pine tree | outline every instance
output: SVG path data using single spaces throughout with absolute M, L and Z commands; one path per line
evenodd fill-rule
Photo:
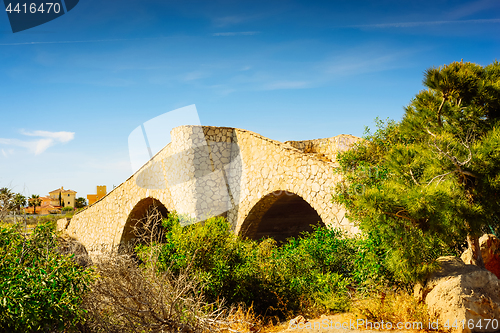
M 485 67 L 470 63 L 456 62 L 438 68 L 431 68 L 425 72 L 423 83 L 429 89 L 419 92 L 405 109 L 404 117 L 400 122 L 388 121 L 378 121 L 378 130 L 371 135 L 368 131 L 364 140 L 351 150 L 339 155 L 340 171 L 344 176 L 334 195 L 334 201 L 346 205 L 351 219 L 358 221 L 362 230 L 378 233 L 383 239 L 388 255 L 388 264 L 401 280 L 409 282 L 421 279 L 436 267 L 435 259 L 442 254 L 457 253 L 466 240 L 473 253 L 475 265 L 483 266 L 478 238 L 485 231 L 500 230 L 500 108 L 500 63 L 495 62 Z

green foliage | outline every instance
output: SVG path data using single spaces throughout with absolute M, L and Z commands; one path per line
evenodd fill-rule
M 181 272 L 189 266 L 193 275 L 204 283 L 203 291 L 208 301 L 214 301 L 222 298 L 230 304 L 244 303 L 248 306 L 253 306 L 256 312 L 261 314 L 284 317 L 296 312 L 329 311 L 337 312 L 348 310 L 350 305 L 349 290 L 362 282 L 364 287 L 372 286 L 369 281 L 388 281 L 391 277 L 383 275 L 388 272 L 375 263 L 383 262 L 383 254 L 376 243 L 368 238 L 347 238 L 340 230 L 321 228 L 315 228 L 313 232 L 304 234 L 300 237 L 290 239 L 279 247 L 274 239 L 265 239 L 260 242 L 240 239 L 234 235 L 225 219 L 218 217 L 209 219 L 205 222 L 182 227 L 176 214 L 172 214 L 162 223 L 166 229 L 166 238 L 164 243 L 158 245 L 161 249 L 157 252 L 148 246 L 140 246 L 138 250 L 139 256 L 150 263 L 150 256 L 158 253 L 158 261 L 152 260 L 163 271 Z
M 365 292 L 370 292 L 387 284 L 398 284 L 393 274 L 387 269 L 387 252 L 383 246 L 382 239 L 376 230 L 368 234 L 359 236 L 355 239 L 355 243 L 352 275 L 353 279 L 357 286 L 358 291 Z
M 71 258 L 57 253 L 57 239 L 50 226 L 42 224 L 37 226 L 30 237 L 25 238 L 20 231 L 13 228 L 0 228 L 0 327 L 2 331 L 15 332 L 38 332 L 70 327 L 80 320 L 83 314 L 80 305 L 87 281 L 91 278 L 91 272 L 77 266 Z
M 75 208 L 83 208 L 87 206 L 87 200 L 85 198 L 81 197 L 77 198 L 76 197 L 75 204 Z
M 74 210 L 74 208 L 70 206 L 66 206 L 62 208 L 62 211 L 65 212 L 70 212 Z
M 2 220 L 11 212 L 19 212 L 26 204 L 26 198 L 21 194 L 12 192 L 9 188 L 3 187 L 5 188 L 0 188 L 0 220 Z
M 498 231 L 500 204 L 498 197 L 500 181 L 500 130 L 498 125 L 500 86 L 500 64 L 496 62 L 484 68 L 470 63 L 455 63 L 439 68 L 431 68 L 425 73 L 424 83 L 430 90 L 421 91 L 410 103 L 401 122 L 377 120 L 377 130 L 373 134 L 368 131 L 363 139 L 350 150 L 339 154 L 340 171 L 344 180 L 337 186 L 333 199 L 347 208 L 351 219 L 359 222 L 361 229 L 369 233 L 377 233 L 387 254 L 386 264 L 397 280 L 407 283 L 421 279 L 436 268 L 435 260 L 439 255 L 455 254 L 462 247 L 467 235 L 478 236 L 490 226 Z
M 13 202 L 14 210 L 16 211 L 20 211 L 21 209 L 22 208 L 26 206 L 27 201 L 26 197 L 19 193 L 15 194 Z

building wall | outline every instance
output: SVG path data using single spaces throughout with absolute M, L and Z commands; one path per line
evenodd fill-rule
M 93 204 L 99 200 L 106 196 L 107 193 L 106 186 L 97 186 L 96 193 L 98 194 L 91 194 L 87 195 L 88 205 L 92 205 Z
M 62 194 L 62 198 L 64 201 L 64 206 L 67 207 L 69 206 L 74 208 L 75 207 L 76 193 L 64 193 Z
M 98 195 L 96 194 L 89 194 L 87 195 L 88 205 L 91 205 L 98 201 Z
M 107 193 L 106 186 L 97 186 L 97 192 L 98 200 L 104 197 Z
M 59 193 L 61 193 L 61 200 L 64 201 L 64 205 L 65 207 L 72 206 L 70 207 L 75 207 L 76 194 L 77 192 L 70 190 L 66 190 L 62 187 L 59 189 L 48 193 L 52 200 L 51 204 L 55 206 L 59 206 Z

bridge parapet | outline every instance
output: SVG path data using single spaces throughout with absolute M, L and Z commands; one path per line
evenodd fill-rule
M 345 210 L 331 202 L 331 193 L 340 176 L 332 171 L 336 165 L 331 160 L 338 150 L 347 149 L 358 138 L 346 136 L 314 140 L 281 142 L 269 139 L 251 131 L 225 127 L 197 126 L 179 126 L 170 132 L 172 141 L 132 176 L 99 201 L 75 215 L 67 227 L 66 232 L 86 246 L 89 252 L 116 248 L 131 236 L 126 232 L 150 203 L 160 204 L 165 212 L 177 211 L 199 221 L 214 215 L 225 215 L 237 233 L 254 239 L 266 234 L 266 230 L 283 229 L 281 236 L 291 234 L 284 231 L 306 230 L 305 223 L 319 223 L 342 228 L 352 234 L 359 230 L 345 218 Z M 276 230 L 268 234 L 280 236 L 280 230 Z M 278 213 L 283 215 L 282 219 L 275 217 Z M 325 159 L 317 154 L 329 157 Z

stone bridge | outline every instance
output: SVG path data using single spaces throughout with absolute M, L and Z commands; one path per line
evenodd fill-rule
M 100 200 L 74 216 L 69 223 L 58 223 L 58 228 L 80 241 L 91 253 L 126 243 L 134 237 L 132 230 L 136 222 L 145 216 L 151 206 L 156 205 L 164 215 L 175 211 L 191 222 L 201 221 L 213 215 L 226 216 L 236 234 L 253 239 L 269 236 L 281 240 L 311 229 L 311 225 L 324 225 L 341 228 L 350 233 L 359 231 L 344 216 L 344 210 L 331 202 L 331 192 L 341 176 L 334 173 L 336 152 L 347 149 L 360 138 L 349 135 L 340 135 L 332 138 L 303 141 L 278 142 L 246 130 L 223 127 L 195 126 L 180 126 L 171 130 L 171 142 L 128 179 Z

